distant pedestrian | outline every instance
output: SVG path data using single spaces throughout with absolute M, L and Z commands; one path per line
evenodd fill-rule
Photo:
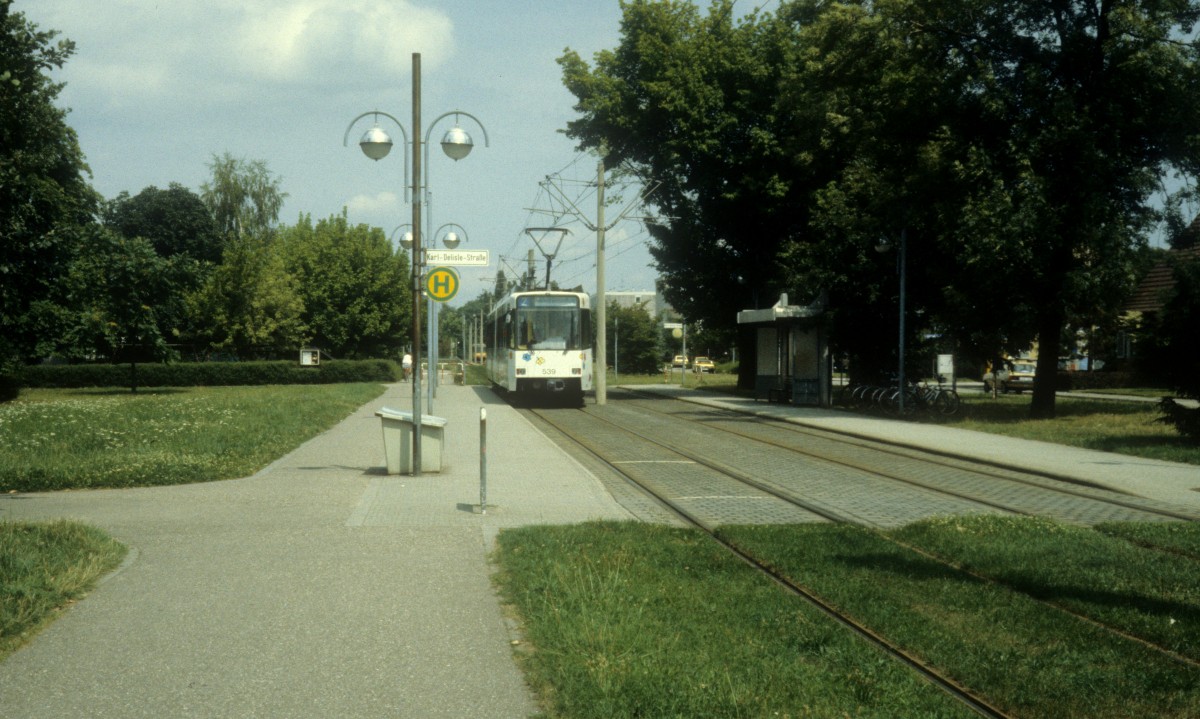
M 413 362 L 412 354 L 405 353 L 402 359 L 402 365 L 404 376 L 404 381 L 409 382 L 411 377 Z

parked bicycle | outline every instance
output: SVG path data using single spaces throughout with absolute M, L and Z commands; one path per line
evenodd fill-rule
M 936 384 L 931 385 L 926 382 L 908 383 L 903 392 L 898 385 L 885 386 L 864 384 L 846 385 L 841 394 L 841 404 L 857 409 L 878 409 L 908 415 L 919 411 L 934 412 L 947 416 L 955 414 L 960 406 L 960 399 L 956 391 L 942 384 L 943 378 L 939 377 Z
M 960 406 L 960 399 L 955 389 L 943 386 L 944 378 L 938 376 L 936 385 L 931 385 L 923 381 L 912 386 L 912 392 L 917 406 L 947 416 L 955 414 Z

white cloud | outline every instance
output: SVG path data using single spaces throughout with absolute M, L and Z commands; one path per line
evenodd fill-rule
M 300 2 L 238 3 L 243 12 L 237 26 L 228 34 L 230 68 L 254 77 L 281 84 L 311 84 L 315 82 L 354 82 L 353 73 L 366 70 L 388 75 L 407 75 L 412 52 L 421 52 L 423 64 L 437 65 L 453 51 L 453 28 L 448 18 L 440 12 L 416 7 L 406 2 L 379 2 L 375 0 L 305 0 Z
M 371 195 L 360 194 L 351 198 L 346 202 L 346 206 L 352 219 L 362 216 L 400 216 L 404 204 L 397 193 L 385 191 Z
M 112 0 L 88 4 L 88 15 L 80 17 L 78 0 L 18 0 L 18 6 L 42 27 L 56 29 L 79 45 L 77 56 L 68 63 L 69 91 L 103 96 L 108 107 L 133 107 L 158 100 L 186 103 L 241 103 L 302 89 L 318 89 L 332 94 L 376 87 L 382 84 L 408 84 L 412 52 L 421 52 L 423 67 L 435 68 L 454 53 L 454 27 L 446 13 L 416 6 L 406 0 L 184 0 Z

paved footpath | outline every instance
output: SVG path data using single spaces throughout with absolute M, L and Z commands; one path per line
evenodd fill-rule
M 630 517 L 593 477 L 487 390 L 472 387 L 440 386 L 433 414 L 447 418 L 443 471 L 418 477 L 386 475 L 380 420 L 373 413 L 382 407 L 410 409 L 411 386 L 399 383 L 339 424 L 250 478 L 173 487 L 0 496 L 0 521 L 67 517 L 98 525 L 132 548 L 130 558 L 96 590 L 0 666 L 0 716 L 10 719 L 29 717 L 500 717 L 525 718 L 537 710 L 512 656 L 512 634 L 491 584 L 487 556 L 501 527 Z M 488 512 L 479 514 L 479 409 L 488 410 Z

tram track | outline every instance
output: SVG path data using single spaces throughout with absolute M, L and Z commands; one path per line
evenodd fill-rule
M 988 466 L 871 441 L 712 408 L 676 403 L 668 411 L 665 399 L 617 402 L 624 407 L 590 408 L 574 412 L 566 428 L 562 416 L 530 411 L 676 514 L 684 522 L 698 528 L 759 571 L 922 676 L 982 716 L 1005 717 L 1005 713 L 841 611 L 810 590 L 720 537 L 717 528 L 723 521 L 696 509 L 685 497 L 674 497 L 652 478 L 671 464 L 701 468 L 726 479 L 728 496 L 738 496 L 738 486 L 749 488 L 764 501 L 786 502 L 799 510 L 796 521 L 850 522 L 882 530 L 881 524 L 827 501 L 805 497 L 795 490 L 736 466 L 739 458 L 720 456 L 724 445 L 710 438 L 723 434 L 744 445 L 751 443 L 822 465 L 859 473 L 910 487 L 913 491 L 944 496 L 994 512 L 1032 516 L 1050 516 L 1078 523 L 1080 508 L 1053 513 L 1011 501 L 1003 502 L 914 477 L 911 469 L 896 469 L 897 464 L 917 462 L 954 473 L 970 472 L 980 481 L 1005 484 L 1026 493 L 1066 496 L 1068 504 L 1106 507 L 1094 521 L 1107 521 L 1106 511 L 1141 521 L 1197 520 L 1185 510 L 1099 488 Z M 1071 615 L 1186 664 L 1197 665 L 1196 661 L 1050 602 L 1035 599 L 1051 608 Z M 942 564 L 980 580 L 1020 592 L 1002 581 L 977 574 L 914 547 L 906 547 Z M 838 443 L 852 452 L 875 455 L 867 462 L 810 445 Z M 646 412 L 658 419 L 648 422 L 657 429 L 649 433 L 635 415 Z M 759 433 L 762 427 L 791 436 L 789 441 Z M 636 458 L 646 447 L 659 454 L 650 461 Z M 614 456 L 608 447 L 624 444 L 626 456 Z M 610 439 L 598 440 L 596 427 L 605 427 Z M 627 438 L 624 442 L 611 438 L 617 433 Z M 663 438 L 681 434 L 678 442 Z
M 729 425 L 746 425 L 748 415 L 671 400 L 653 399 L 631 401 L 628 405 L 678 422 L 702 424 L 706 429 L 714 430 L 800 456 L 984 506 L 1007 513 L 1026 516 L 1047 516 L 1071 522 L 1092 523 L 1099 521 L 1200 521 L 1200 514 L 1159 502 L 1072 480 L 974 462 L 932 451 L 918 450 L 759 416 L 750 424 L 757 429 L 751 433 Z M 679 403 L 685 411 L 673 412 L 662 409 L 664 402 Z M 703 414 L 703 419 L 685 416 Z M 1051 497 L 1066 498 L 1056 502 Z
M 1109 490 L 1032 474 L 1025 474 L 915 450 L 887 445 L 856 437 L 850 438 L 831 432 L 804 427 L 775 420 L 766 420 L 767 424 L 778 426 L 799 436 L 837 442 L 863 450 L 910 459 L 915 458 L 927 463 L 957 469 L 966 468 L 977 475 L 1027 486 L 1040 491 L 1045 490 L 1142 513 L 1153 519 L 1197 521 L 1200 517 L 1184 511 L 1162 506 L 1159 502 L 1145 500 Z M 797 448 L 727 427 L 706 423 L 706 427 L 718 429 L 739 437 L 859 470 L 894 479 L 901 482 L 979 502 L 1013 514 L 1028 516 L 1043 516 L 1024 507 L 1004 505 L 979 498 L 880 470 L 870 463 L 851 461 L 839 456 Z M 1151 649 L 1178 662 L 1199 667 L 1200 662 L 1079 613 L 1058 603 L 1031 597 L 1040 603 Z M 921 549 L 890 538 L 889 540 L 923 556 L 982 581 L 1020 591 L 1006 583 L 964 567 Z M 633 407 L 661 415 L 674 416 L 655 407 L 653 402 L 645 404 L 634 401 Z M 710 412 L 734 420 L 743 420 L 745 416 L 733 412 L 705 408 Z
M 778 571 L 765 562 L 721 537 L 711 519 L 701 516 L 684 502 L 663 493 L 664 489 L 632 469 L 633 463 L 661 465 L 670 461 L 697 464 L 768 495 L 778 496 L 777 492 L 723 463 L 701 458 L 691 452 L 681 452 L 665 443 L 632 431 L 610 420 L 583 412 L 572 412 L 567 415 L 588 415 L 592 422 L 603 423 L 640 441 L 674 454 L 683 460 L 654 459 L 649 461 L 624 459 L 613 456 L 589 436 L 584 436 L 564 421 L 562 413 L 553 416 L 537 409 L 526 409 L 528 413 L 554 428 L 565 437 L 582 447 L 671 510 L 685 524 L 701 530 L 715 542 L 790 593 L 802 599 L 829 618 L 905 666 L 979 716 L 995 719 L 1012 719 L 1012 716 L 878 633 L 824 599 L 816 592 Z M 801 508 L 817 521 L 851 521 L 846 517 L 825 507 L 786 497 L 777 497 Z

